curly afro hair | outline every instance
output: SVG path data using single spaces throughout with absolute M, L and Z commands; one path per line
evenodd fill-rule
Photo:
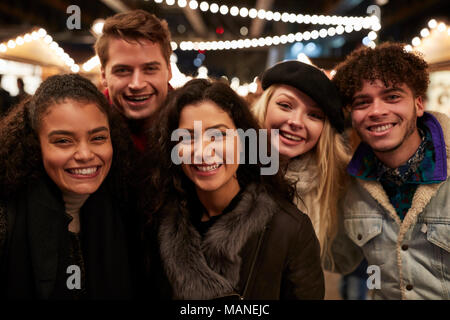
M 405 84 L 411 89 L 415 97 L 425 96 L 429 82 L 428 65 L 424 60 L 419 52 L 407 52 L 404 48 L 405 44 L 387 42 L 373 49 L 368 47 L 358 49 L 349 54 L 345 60 L 336 67 L 336 73 L 332 80 L 336 85 L 344 99 L 345 105 L 351 104 L 354 94 L 362 89 L 363 79 L 372 82 L 379 79 L 387 87 Z

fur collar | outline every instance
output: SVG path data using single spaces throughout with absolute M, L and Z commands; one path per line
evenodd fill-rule
M 277 205 L 266 192 L 254 185 L 250 185 L 244 192 L 241 200 L 234 210 L 221 217 L 208 231 L 203 240 L 189 219 L 189 213 L 185 210 L 173 205 L 168 211 L 164 212 L 158 235 L 159 236 L 161 255 L 166 273 L 173 289 L 175 299 L 211 299 L 227 295 L 235 292 L 239 279 L 241 263 L 240 251 L 251 236 L 262 231 L 275 212 Z

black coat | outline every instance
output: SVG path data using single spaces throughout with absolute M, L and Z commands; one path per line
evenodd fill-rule
M 9 92 L 0 87 L 0 117 L 6 115 L 10 110 L 13 104 L 13 99 L 10 95 Z
M 148 295 L 158 299 L 214 299 L 230 296 L 242 299 L 261 300 L 296 299 L 324 299 L 324 279 L 320 261 L 320 250 L 318 241 L 309 218 L 288 201 L 274 199 L 258 187 L 250 186 L 243 193 L 242 198 L 234 209 L 220 217 L 202 238 L 189 219 L 193 213 L 176 203 L 169 204 L 158 214 L 153 226 L 147 233 L 148 267 Z
M 7 215 L 8 229 L 1 259 L 0 281 L 1 295 L 8 298 L 47 299 L 70 299 L 74 297 L 68 290 L 66 284 L 67 277 L 71 275 L 67 273 L 68 252 L 71 243 L 68 228 L 70 218 L 66 215 L 61 193 L 54 183 L 46 177 L 28 186 L 5 204 L 1 211 Z M 128 299 L 133 297 L 133 264 L 131 263 L 133 256 L 130 252 L 128 244 L 127 229 L 124 218 L 130 212 L 121 212 L 123 206 L 117 203 L 105 181 L 96 192 L 89 197 L 80 210 L 81 233 L 80 240 L 85 270 L 85 294 L 82 298 L 91 299 Z

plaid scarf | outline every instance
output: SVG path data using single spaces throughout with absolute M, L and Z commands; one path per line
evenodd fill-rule
M 425 126 L 418 129 L 421 136 L 421 142 L 416 152 L 410 158 L 407 162 L 397 168 L 390 168 L 384 165 L 375 155 L 371 149 L 363 156 L 361 170 L 354 176 L 366 180 L 376 180 L 381 183 L 391 202 L 391 203 L 402 221 L 411 206 L 413 197 L 417 189 L 420 184 L 435 183 L 431 176 L 434 171 L 435 163 L 435 152 L 431 133 Z

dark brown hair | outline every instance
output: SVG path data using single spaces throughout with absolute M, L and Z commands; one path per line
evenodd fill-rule
M 150 132 L 148 153 L 145 155 L 143 168 L 149 169 L 147 173 L 142 173 L 143 180 L 141 185 L 148 189 L 142 193 L 146 195 L 155 195 L 150 198 L 142 199 L 141 206 L 150 215 L 158 211 L 167 201 L 176 200 L 182 202 L 186 201 L 195 194 L 195 186 L 185 175 L 180 165 L 175 165 L 171 159 L 171 152 L 178 142 L 171 139 L 172 132 L 178 128 L 182 110 L 188 105 L 195 104 L 204 101 L 212 101 L 229 115 L 237 128 L 242 130 L 255 129 L 258 133 L 259 125 L 249 110 L 247 103 L 226 84 L 216 81 L 211 81 L 203 79 L 195 79 L 188 82 L 181 88 L 171 92 L 166 105 L 158 110 L 156 123 L 159 123 Z M 295 190 L 285 181 L 280 169 L 275 175 L 261 175 L 260 169 L 263 165 L 259 162 L 255 164 L 240 164 L 236 173 L 239 184 L 243 189 L 252 182 L 263 186 L 272 196 L 292 201 Z M 250 158 L 250 147 L 245 142 L 245 160 Z M 258 143 L 256 145 L 258 150 L 261 137 L 257 134 Z
M 404 48 L 405 44 L 387 42 L 373 48 L 365 47 L 357 49 L 347 56 L 345 60 L 337 66 L 335 75 L 332 80 L 337 86 L 344 99 L 346 105 L 350 104 L 355 93 L 362 89 L 363 79 L 372 82 L 376 80 L 383 82 L 386 87 L 406 84 L 412 91 L 415 97 L 425 96 L 429 82 L 428 65 L 419 53 L 415 52 L 407 52 Z
M 0 197 L 8 197 L 12 195 L 27 183 L 46 174 L 42 162 L 42 156 L 38 133 L 41 121 L 50 107 L 67 100 L 71 100 L 94 103 L 107 117 L 110 128 L 110 133 L 114 151 L 112 164 L 110 172 L 114 172 L 115 179 L 119 180 L 126 176 L 131 169 L 131 164 L 128 157 L 130 148 L 133 149 L 132 142 L 128 140 L 129 134 L 121 117 L 109 105 L 103 94 L 87 79 L 75 74 L 50 76 L 41 84 L 33 96 L 27 99 L 12 109 L 10 113 L 0 121 Z
M 146 39 L 154 43 L 160 44 L 163 56 L 167 64 L 169 65 L 171 53 L 172 53 L 170 32 L 166 21 L 159 19 L 154 15 L 144 10 L 135 10 L 123 13 L 119 13 L 106 19 L 103 28 L 103 33 L 97 40 L 95 44 L 95 50 L 100 59 L 102 67 L 105 67 L 109 59 L 108 52 L 110 39 L 123 39 L 127 41 L 138 41 L 141 39 Z

